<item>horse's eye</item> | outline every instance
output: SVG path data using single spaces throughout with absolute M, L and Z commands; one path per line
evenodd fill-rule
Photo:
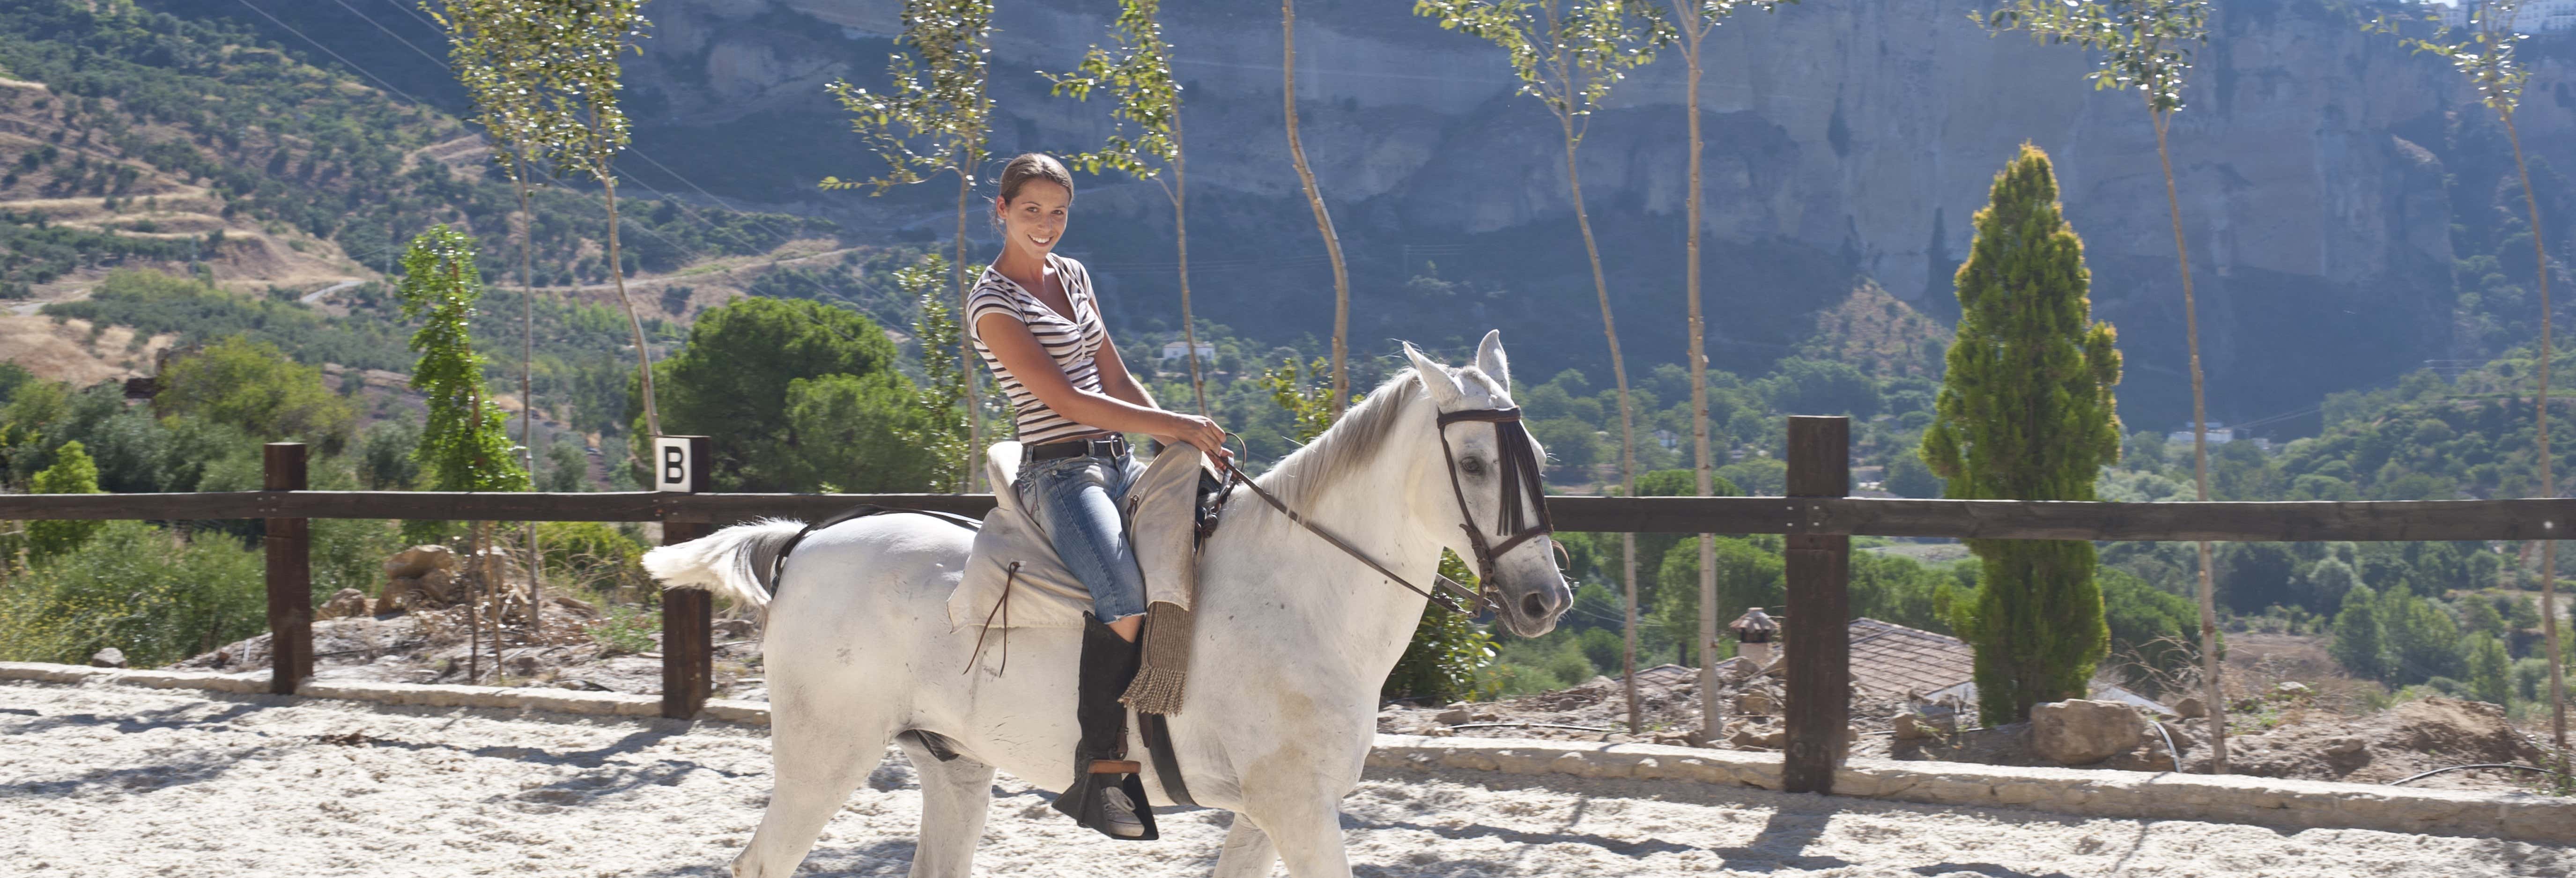
M 1479 458 L 1470 457 L 1461 461 L 1459 467 L 1462 472 L 1470 476 L 1479 476 L 1483 474 L 1485 469 L 1484 462 Z

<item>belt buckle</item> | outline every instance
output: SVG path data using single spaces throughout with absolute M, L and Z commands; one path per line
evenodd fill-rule
M 1085 452 L 1090 456 L 1113 459 L 1119 454 L 1118 444 L 1120 440 L 1114 437 L 1108 438 L 1096 438 L 1084 440 L 1086 444 Z

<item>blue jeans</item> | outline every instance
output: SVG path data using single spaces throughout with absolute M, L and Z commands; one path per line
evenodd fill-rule
M 1060 559 L 1091 592 L 1095 617 L 1105 623 L 1145 613 L 1144 578 L 1124 525 L 1123 505 L 1128 491 L 1145 468 L 1130 455 L 1123 455 L 1113 460 L 1089 456 L 1061 458 L 1030 463 L 1022 468 L 1013 487 L 1047 533 Z

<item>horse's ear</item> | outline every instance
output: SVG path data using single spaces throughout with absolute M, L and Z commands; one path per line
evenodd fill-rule
M 1511 383 L 1505 354 L 1498 329 L 1490 330 L 1480 343 L 1476 359 L 1477 367 L 1490 378 L 1508 395 L 1511 391 Z
M 1455 379 L 1444 365 L 1432 360 L 1409 343 L 1404 343 L 1403 348 L 1406 355 L 1412 363 L 1435 403 L 1444 408 L 1453 407 L 1464 395 Z

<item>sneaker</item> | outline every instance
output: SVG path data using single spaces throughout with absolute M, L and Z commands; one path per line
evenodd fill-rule
M 1135 806 L 1124 791 L 1113 787 L 1103 792 L 1103 817 L 1111 834 L 1128 838 L 1142 837 L 1145 830 L 1136 813 Z

